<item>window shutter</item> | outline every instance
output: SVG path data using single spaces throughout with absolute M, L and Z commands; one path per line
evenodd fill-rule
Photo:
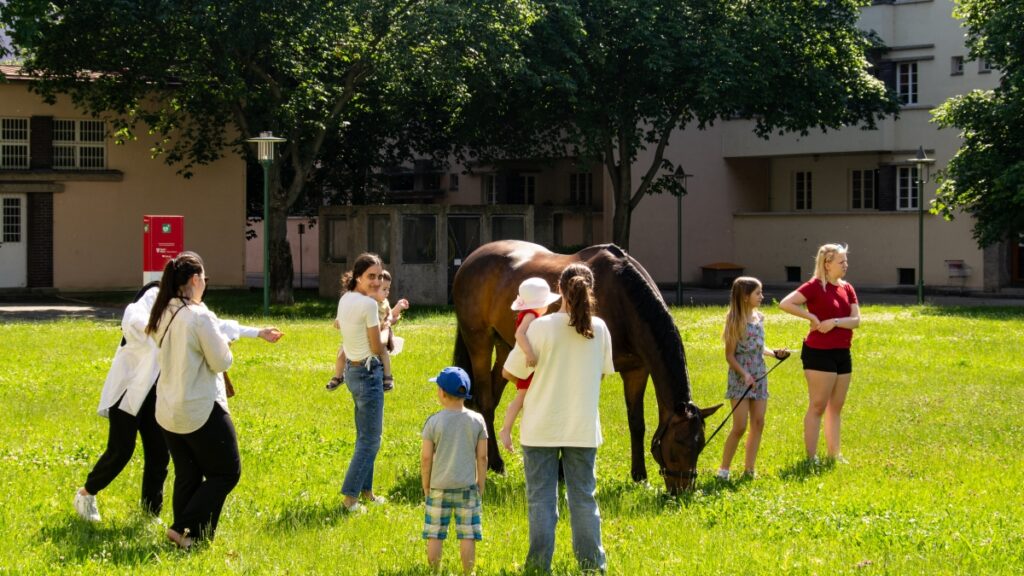
M 896 192 L 896 166 L 890 165 L 883 165 L 877 170 L 876 203 L 877 209 L 883 211 L 895 211 L 897 203 Z
M 876 68 L 876 75 L 885 85 L 888 91 L 895 92 L 897 89 L 896 81 L 897 77 L 897 67 L 896 63 L 889 61 L 882 61 L 877 63 Z
M 30 169 L 52 169 L 53 165 L 53 116 L 31 116 L 30 121 Z

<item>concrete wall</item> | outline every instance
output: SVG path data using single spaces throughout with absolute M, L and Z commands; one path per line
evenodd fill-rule
M 534 237 L 534 215 L 532 206 L 383 205 L 379 206 L 331 206 L 321 208 L 319 216 L 320 268 L 319 294 L 324 297 L 338 297 L 340 276 L 348 270 L 360 253 L 374 249 L 385 261 L 385 267 L 393 276 L 392 294 L 395 298 L 403 297 L 415 304 L 433 305 L 448 304 L 450 283 L 461 260 L 449 238 L 448 224 L 451 217 L 480 218 L 480 245 L 495 239 L 494 221 L 499 218 L 517 218 L 523 221 L 522 239 L 532 241 Z M 410 217 L 434 217 L 434 229 L 432 237 L 410 245 L 405 244 L 406 220 Z M 369 223 L 373 217 L 386 217 L 391 224 L 386 250 L 370 246 Z M 423 243 L 433 243 L 434 257 L 430 262 L 412 262 L 407 256 L 407 247 L 412 253 Z
M 799 213 L 746 213 L 736 215 L 736 252 L 734 261 L 745 268 L 745 273 L 757 277 L 766 283 L 776 284 L 786 282 L 785 266 L 800 266 L 802 279 L 811 277 L 817 248 L 823 243 L 836 242 L 849 244 L 850 270 L 847 278 L 855 285 L 889 287 L 898 285 L 898 268 L 916 269 L 918 262 L 918 216 L 916 212 L 865 212 L 860 214 L 838 213 L 803 214 Z M 962 220 L 947 222 L 938 217 L 925 214 L 924 277 L 926 286 L 949 286 L 982 289 L 984 267 L 983 254 L 972 245 L 961 241 L 965 234 L 969 234 L 969 222 Z M 966 278 L 950 278 L 945 260 L 963 260 L 972 273 Z

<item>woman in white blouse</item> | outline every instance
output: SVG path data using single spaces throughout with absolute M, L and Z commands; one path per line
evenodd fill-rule
M 141 439 L 144 455 L 141 497 L 141 505 L 149 513 L 158 517 L 162 509 L 164 488 L 170 458 L 163 431 L 155 419 L 156 381 L 159 374 L 158 351 L 155 341 L 144 332 L 159 290 L 159 282 L 150 282 L 141 289 L 126 309 L 121 323 L 122 339 L 116 351 L 101 393 L 98 414 L 108 420 L 107 447 L 88 474 L 84 485 L 75 492 L 74 508 L 83 521 L 100 522 L 96 495 L 117 478 L 131 460 L 135 450 L 137 437 Z M 271 343 L 277 342 L 284 334 L 274 327 L 258 328 L 240 325 L 237 321 L 220 319 L 218 326 L 223 335 L 231 342 L 243 337 L 260 338 Z
M 213 540 L 223 502 L 240 479 L 241 465 L 235 430 L 229 414 L 222 384 L 218 385 L 218 375 L 230 367 L 233 359 L 227 339 L 219 329 L 217 319 L 201 301 L 207 282 L 202 259 L 194 252 L 183 252 L 165 265 L 160 288 L 146 330 L 157 342 L 160 375 L 157 385 L 156 420 L 165 431 L 165 437 L 175 468 L 173 507 L 174 519 L 167 533 L 168 538 L 183 548 L 188 548 L 196 538 Z

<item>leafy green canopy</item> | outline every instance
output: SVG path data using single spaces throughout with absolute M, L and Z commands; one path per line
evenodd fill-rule
M 382 158 L 407 155 L 416 148 L 438 149 L 451 131 L 460 108 L 468 98 L 467 78 L 489 75 L 489 70 L 520 65 L 516 41 L 534 16 L 528 1 L 484 0 L 226 0 L 141 2 L 8 0 L 2 16 L 29 71 L 42 77 L 33 87 L 49 100 L 65 92 L 85 111 L 110 118 L 120 139 L 137 138 L 139 123 L 152 135 L 152 150 L 188 176 L 193 166 L 213 161 L 231 147 L 248 156 L 253 151 L 241 141 L 267 129 L 286 139 L 270 172 L 271 282 L 276 301 L 290 301 L 291 263 L 283 221 L 317 170 L 332 164 L 347 146 L 361 146 L 359 157 L 378 150 Z
M 877 120 L 898 109 L 882 83 L 871 75 L 865 53 L 872 45 L 856 25 L 862 0 L 543 0 L 544 17 L 536 20 L 524 47 L 528 66 L 486 104 L 516 113 L 516 125 L 490 126 L 471 143 L 483 155 L 522 154 L 521 144 L 533 142 L 546 155 L 571 154 L 603 163 L 611 178 L 615 199 L 614 242 L 628 247 L 630 213 L 647 193 L 683 193 L 681 183 L 669 177 L 674 166 L 663 158 L 673 132 L 691 127 L 703 129 L 719 119 L 748 118 L 755 120 L 755 133 L 763 137 L 778 133 L 834 129 L 857 124 L 873 128 Z M 653 148 L 650 164 L 639 166 L 642 176 L 635 187 L 631 172 L 642 150 Z
M 943 127 L 960 129 L 962 145 L 939 177 L 940 186 L 935 207 L 945 217 L 952 218 L 956 212 L 965 211 L 975 218 L 973 233 L 980 247 L 985 247 L 1006 239 L 1008 235 L 1024 231 L 1024 48 L 1024 0 L 959 0 L 955 15 L 965 21 L 970 58 L 985 59 L 1002 74 L 997 88 L 988 91 L 977 90 L 950 99 L 933 112 L 934 121 Z

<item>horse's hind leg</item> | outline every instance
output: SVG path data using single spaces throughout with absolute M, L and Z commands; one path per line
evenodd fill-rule
M 494 418 L 496 410 L 500 403 L 507 381 L 502 375 L 502 369 L 511 349 L 500 339 L 496 339 L 494 349 L 495 359 L 490 376 L 490 391 L 492 395 L 488 412 L 481 412 L 488 427 L 488 465 L 490 469 L 498 473 L 504 473 L 505 469 L 503 459 L 499 450 Z
M 645 437 L 644 398 L 649 372 L 642 368 L 620 372 L 623 380 L 631 449 L 631 478 L 638 483 L 648 479 L 645 461 Z
M 472 393 L 473 399 L 471 404 L 484 418 L 488 433 L 488 466 L 493 472 L 504 473 L 504 464 L 498 449 L 494 423 L 495 410 L 500 400 L 502 388 L 495 388 L 495 380 L 492 373 L 492 354 L 495 348 L 495 339 L 488 330 L 468 330 L 463 327 L 459 333 L 468 354 L 471 371 Z M 498 377 L 500 378 L 501 365 L 497 365 Z

